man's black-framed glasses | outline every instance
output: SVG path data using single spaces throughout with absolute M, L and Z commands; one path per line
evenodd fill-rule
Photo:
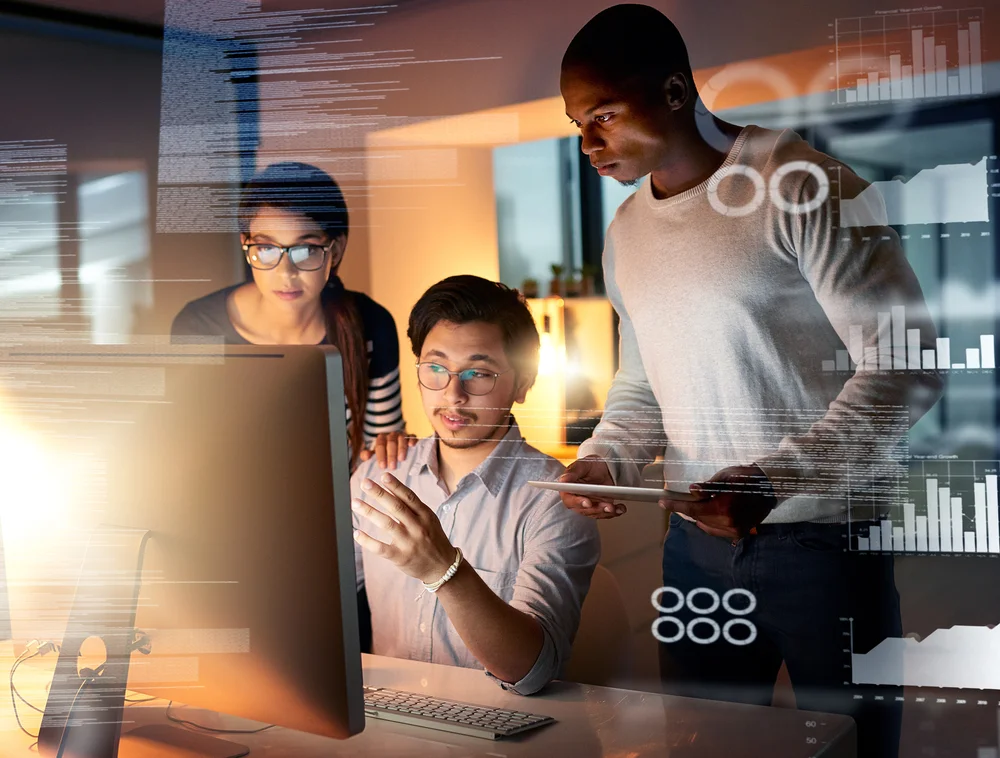
M 418 380 L 421 385 L 430 390 L 439 391 L 447 388 L 453 377 L 457 377 L 464 392 L 470 395 L 486 395 L 494 390 L 498 377 L 513 370 L 509 369 L 502 372 L 497 372 L 476 368 L 465 369 L 460 371 L 451 371 L 437 363 L 429 362 L 420 362 L 416 364 Z
M 307 244 L 301 244 L 285 247 L 271 243 L 255 243 L 242 245 L 248 263 L 252 268 L 260 270 L 268 270 L 276 268 L 279 264 L 283 255 L 287 254 L 289 259 L 294 267 L 303 271 L 313 271 L 321 269 L 325 265 L 326 256 L 329 250 L 329 245 Z

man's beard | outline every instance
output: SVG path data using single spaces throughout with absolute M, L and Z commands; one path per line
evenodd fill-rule
M 641 181 L 641 177 L 629 180 L 616 180 L 621 186 L 626 187 L 636 187 Z
M 508 414 L 502 421 L 486 430 L 488 436 L 484 437 L 479 436 L 471 439 L 452 437 L 445 437 L 438 435 L 440 442 L 451 449 L 471 449 L 482 444 L 494 441 L 502 437 L 509 425 L 510 421 L 510 414 Z M 468 419 L 474 423 L 475 419 Z M 503 433 L 499 433 L 502 429 Z

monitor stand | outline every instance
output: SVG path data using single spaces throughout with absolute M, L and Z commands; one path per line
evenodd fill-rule
M 38 734 L 39 753 L 43 756 L 72 756 L 76 758 L 112 758 L 115 754 L 123 719 L 129 662 L 133 651 L 142 647 L 136 639 L 135 618 L 141 580 L 142 559 L 149 534 L 146 530 L 127 529 L 104 524 L 95 529 L 90 538 Z M 103 642 L 105 662 L 95 668 L 81 668 L 82 648 L 93 637 Z
M 125 732 L 125 692 L 131 654 L 142 647 L 135 639 L 135 618 L 139 595 L 143 558 L 149 532 L 102 524 L 93 533 L 90 540 L 38 737 L 39 754 L 43 756 L 70 756 L 77 758 L 236 758 L 250 754 L 249 748 L 221 737 L 202 733 L 169 724 L 142 724 Z M 107 659 L 98 671 L 80 671 L 78 661 L 84 641 L 94 637 L 102 639 Z
M 122 734 L 118 752 L 118 758 L 235 758 L 249 754 L 250 750 L 247 746 L 219 737 L 203 734 L 168 724 L 149 724 L 136 727 Z

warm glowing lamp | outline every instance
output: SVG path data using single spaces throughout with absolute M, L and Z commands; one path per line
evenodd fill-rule
M 74 492 L 73 481 L 80 481 L 76 473 L 79 463 L 60 454 L 24 425 L 6 408 L 0 407 L 0 579 L 0 639 L 11 639 L 16 631 L 19 639 L 59 637 L 62 625 L 51 612 L 39 613 L 53 608 L 32 608 L 39 603 L 51 603 L 55 593 L 53 582 L 68 579 L 57 568 L 61 560 L 71 560 L 72 550 L 60 543 Z M 44 593 L 38 587 L 48 585 Z

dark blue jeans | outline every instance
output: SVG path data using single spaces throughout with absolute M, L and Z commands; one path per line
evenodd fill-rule
M 690 599 L 697 609 L 710 610 L 719 597 L 718 607 L 706 614 L 697 614 L 685 606 L 667 615 L 679 620 L 659 623 L 661 636 L 671 639 L 699 615 L 715 620 L 721 631 L 733 618 L 745 618 L 757 633 L 749 644 L 732 644 L 748 640 L 751 626 L 740 622 L 729 627 L 729 641 L 722 635 L 712 642 L 716 626 L 700 621 L 690 630 L 702 643 L 690 639 L 686 631 L 678 641 L 659 644 L 661 673 L 667 692 L 684 696 L 769 705 L 779 667 L 785 661 L 799 709 L 851 715 L 858 725 L 858 755 L 873 758 L 895 758 L 898 754 L 903 703 L 894 701 L 902 688 L 878 688 L 884 700 L 874 701 L 872 689 L 851 685 L 849 624 L 841 619 L 852 619 L 854 653 L 865 653 L 887 637 L 901 637 L 900 612 L 891 556 L 847 552 L 846 524 L 768 524 L 734 546 L 727 540 L 707 535 L 693 524 L 673 514 L 662 560 L 664 585 L 681 591 L 662 593 L 658 605 L 671 609 L 694 588 L 707 588 L 713 592 L 698 592 Z M 757 605 L 749 614 L 741 615 L 750 604 L 748 593 L 730 593 L 727 602 L 735 615 L 721 604 L 726 592 L 737 588 L 750 591 Z

